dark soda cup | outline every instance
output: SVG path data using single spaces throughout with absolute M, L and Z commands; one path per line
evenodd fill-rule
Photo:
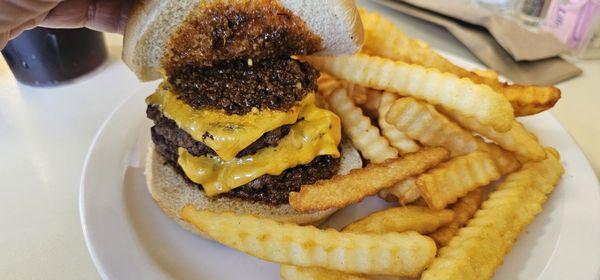
M 54 29 L 39 27 L 24 32 L 16 38 L 8 42 L 2 53 L 13 74 L 19 82 L 33 86 L 49 86 L 58 85 L 66 81 L 71 80 L 91 71 L 101 65 L 107 59 L 107 53 L 103 35 L 99 32 L 84 28 L 72 29 Z

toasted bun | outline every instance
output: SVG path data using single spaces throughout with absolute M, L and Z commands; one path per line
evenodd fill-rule
M 137 75 L 142 80 L 152 80 L 161 78 L 162 60 L 166 56 L 169 43 L 180 29 L 187 24 L 186 19 L 200 10 L 206 5 L 221 4 L 234 6 L 243 4 L 253 0 L 171 0 L 167 1 L 159 0 L 140 0 L 133 8 L 125 30 L 123 49 L 123 58 L 126 63 Z M 301 19 L 309 31 L 321 39 L 321 47 L 317 54 L 327 55 L 353 53 L 361 48 L 363 41 L 363 32 L 360 18 L 353 0 L 265 0 L 277 3 Z M 192 27 L 184 30 L 194 30 Z
M 145 174 L 148 189 L 160 208 L 171 218 L 184 228 L 196 234 L 201 234 L 195 227 L 179 217 L 180 210 L 185 206 L 191 204 L 198 209 L 207 209 L 218 212 L 233 212 L 241 214 L 250 214 L 275 220 L 300 224 L 317 224 L 335 212 L 338 209 L 307 213 L 299 213 L 292 209 L 289 204 L 278 206 L 273 206 L 231 198 L 209 198 L 195 186 L 186 181 L 183 177 L 164 161 L 161 155 L 155 152 L 154 145 L 150 144 L 147 151 Z M 358 152 L 348 143 L 344 142 L 342 146 L 342 155 L 339 174 L 347 174 L 350 170 L 362 167 L 362 161 Z

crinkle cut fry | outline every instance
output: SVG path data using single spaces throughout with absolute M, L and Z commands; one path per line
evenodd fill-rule
M 414 230 L 422 234 L 429 233 L 453 221 L 454 215 L 451 210 L 434 210 L 424 207 L 408 206 L 410 207 L 396 207 L 376 212 L 358 221 L 356 221 L 345 227 L 342 231 L 345 232 L 366 233 L 365 232 L 381 234 L 391 232 L 401 232 Z M 368 279 L 363 276 L 347 274 L 343 272 L 324 269 L 316 267 L 298 267 L 287 265 L 282 265 L 280 271 L 283 278 L 287 280 L 324 279 Z
M 514 116 L 512 106 L 505 97 L 497 93 L 487 86 L 476 84 L 468 79 L 461 79 L 451 73 L 442 73 L 438 70 L 431 68 L 427 69 L 420 66 L 362 54 L 329 57 L 307 56 L 303 58 L 320 70 L 331 74 L 335 76 L 366 87 L 402 94 L 407 94 L 414 97 L 425 100 L 429 103 L 442 106 L 447 109 L 456 111 L 469 117 L 475 117 L 482 123 L 488 125 L 501 132 L 508 131 L 511 127 Z
M 411 177 L 400 182 L 389 188 L 381 190 L 378 195 L 382 198 L 389 201 L 396 200 L 402 205 L 405 205 L 414 202 L 420 198 L 420 193 L 417 185 L 416 184 L 416 177 Z
M 402 232 L 412 230 L 424 234 L 432 233 L 442 226 L 448 224 L 454 219 L 454 215 L 453 211 L 448 209 L 436 210 L 427 207 L 415 206 L 402 206 L 400 207 L 395 207 L 380 211 L 375 212 L 360 220 L 354 222 L 344 228 L 343 232 L 355 232 L 360 233 L 369 232 L 373 233 Z
M 369 278 L 365 276 L 356 275 L 344 273 L 344 272 L 317 267 L 302 267 L 282 264 L 280 267 L 280 276 L 285 280 L 368 280 Z
M 314 266 L 353 273 L 365 273 L 369 274 L 417 276 L 434 258 L 436 250 L 435 244 L 432 239 L 414 232 L 375 234 L 342 233 L 332 229 L 322 230 L 312 226 L 302 226 L 295 224 L 278 222 L 265 218 L 260 218 L 250 215 L 237 215 L 231 212 L 223 213 L 216 213 L 205 210 L 197 210 L 190 204 L 181 210 L 180 217 L 194 225 L 205 236 L 227 246 L 267 261 L 299 266 Z
M 362 9 L 361 16 L 365 33 L 365 42 L 364 49 L 369 53 L 391 59 L 438 69 L 443 72 L 452 73 L 462 78 L 467 78 L 478 84 L 485 84 L 508 99 L 514 109 L 516 116 L 532 115 L 552 108 L 561 96 L 561 92 L 558 88 L 551 86 L 544 86 L 509 84 L 500 81 L 495 77 L 485 77 L 464 69 L 452 63 L 431 49 L 427 43 L 411 38 L 398 29 L 394 23 L 386 19 L 377 13 L 367 13 Z
M 415 141 L 411 139 L 403 132 L 397 129 L 392 125 L 385 120 L 385 116 L 387 112 L 393 103 L 398 97 L 397 95 L 389 92 L 384 92 L 381 97 L 380 101 L 379 110 L 378 123 L 381 130 L 382 135 L 387 138 L 390 144 L 397 149 L 402 154 L 414 152 L 418 151 L 420 147 Z
M 347 88 L 341 87 L 334 90 L 332 94 L 326 97 L 332 111 L 340 117 L 344 133 L 349 136 L 354 146 L 362 153 L 363 157 L 375 163 L 383 162 L 388 159 L 398 157 L 398 153 L 396 149 L 390 146 L 388 140 L 381 136 L 378 128 L 372 125 L 370 119 L 362 114 L 362 110 L 355 105 L 348 95 Z
M 470 192 L 480 187 L 487 185 L 491 182 L 500 178 L 501 175 L 489 154 L 481 151 L 476 151 L 466 155 L 455 157 L 439 165 L 418 177 L 415 183 L 419 188 L 422 197 L 427 203 L 430 208 L 438 210 L 444 209 L 449 204 L 453 203 Z
M 545 159 L 545 152 L 535 135 L 525 129 L 523 125 L 515 120 L 510 130 L 506 132 L 496 132 L 493 128 L 481 124 L 475 119 L 465 117 L 455 112 L 444 110 L 440 111 L 463 127 L 479 134 L 493 141 L 503 148 L 531 161 L 539 161 Z
M 415 153 L 407 154 L 402 158 L 393 159 L 377 164 L 371 164 L 365 168 L 352 170 L 349 174 L 343 175 L 337 175 L 328 180 L 323 180 L 319 181 L 314 184 L 302 186 L 300 192 L 290 192 L 289 198 L 290 204 L 296 211 L 304 212 L 322 210 L 333 208 L 339 208 L 356 203 L 368 196 L 375 194 L 379 191 L 403 180 L 422 173 L 443 161 L 449 158 L 449 153 L 444 148 L 430 148 L 423 149 Z
M 487 143 L 477 136 L 473 135 L 435 110 L 434 106 L 410 97 L 401 98 L 394 102 L 387 115 L 386 120 L 400 130 L 406 133 L 409 137 L 418 141 L 424 145 L 432 147 L 440 146 L 446 148 L 454 156 L 464 155 L 476 151 L 483 151 L 489 153 L 503 176 L 519 168 L 520 164 L 515 156 L 492 143 Z
M 453 221 L 437 230 L 429 235 L 436 243 L 440 247 L 446 246 L 452 238 L 456 235 L 460 228 L 464 226 L 480 207 L 483 199 L 483 192 L 481 188 L 478 188 L 460 199 L 454 204 L 449 207 L 455 214 Z
M 558 154 L 553 149 L 547 149 L 547 157 L 544 161 L 526 163 L 518 172 L 508 175 L 506 179 L 489 197 L 475 214 L 474 218 L 469 221 L 466 227 L 461 229 L 456 237 L 451 239 L 450 243 L 439 251 L 438 256 L 433 263 L 422 275 L 423 280 L 437 279 L 490 279 L 494 274 L 496 269 L 502 262 L 504 257 L 510 250 L 519 235 L 524 229 L 542 209 L 543 204 L 558 182 L 564 170 L 560 163 Z

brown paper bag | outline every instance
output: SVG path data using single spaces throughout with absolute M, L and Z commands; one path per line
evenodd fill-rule
M 505 30 L 515 27 L 505 20 L 497 20 L 497 17 L 490 17 L 488 12 L 473 6 L 456 7 L 456 1 L 452 9 L 447 1 L 441 6 L 434 7 L 436 10 L 445 9 L 448 14 L 452 13 L 460 17 L 461 22 L 400 1 L 388 0 L 372 0 L 375 2 L 403 13 L 444 27 L 466 46 L 473 54 L 489 67 L 515 82 L 525 84 L 551 85 L 576 76 L 583 72 L 579 68 L 556 55 L 562 51 L 561 47 L 549 47 L 535 55 L 536 50 L 528 46 L 518 45 L 524 43 L 514 43 L 510 46 L 517 49 L 522 61 L 515 61 L 509 52 L 502 47 L 487 30 L 474 24 L 479 25 L 487 21 L 486 25 L 495 27 L 496 32 L 504 32 L 505 38 L 513 35 Z M 413 2 L 432 9 L 434 4 L 442 1 L 407 0 L 404 2 Z M 525 32 L 512 32 L 518 36 L 527 36 Z
M 485 27 L 488 31 L 505 50 L 517 61 L 531 61 L 554 57 L 566 52 L 569 50 L 566 45 L 556 38 L 552 33 L 546 32 L 534 32 L 522 27 L 515 21 L 500 15 L 494 14 L 484 8 L 474 5 L 470 5 L 469 1 L 461 0 L 442 1 L 438 0 L 401 0 L 404 2 L 412 5 L 418 7 L 475 25 Z

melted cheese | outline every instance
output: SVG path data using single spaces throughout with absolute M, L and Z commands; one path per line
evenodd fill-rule
M 309 94 L 297 105 L 286 112 L 274 110 L 255 110 L 243 115 L 227 114 L 222 110 L 210 109 L 196 110 L 177 98 L 175 94 L 170 91 L 168 84 L 162 84 L 155 93 L 147 98 L 147 104 L 157 105 L 163 114 L 170 119 L 175 121 L 179 127 L 185 131 L 197 141 L 201 142 L 214 150 L 218 156 L 224 160 L 232 160 L 241 151 L 257 140 L 265 133 L 284 125 L 296 123 L 301 110 L 307 105 L 314 104 L 315 100 L 314 93 Z
M 331 112 L 317 107 L 314 103 L 314 94 L 310 101 L 299 113 L 299 121 L 292 126 L 289 134 L 282 138 L 276 147 L 263 148 L 255 154 L 241 158 L 235 158 L 231 160 L 226 160 L 213 156 L 206 156 L 196 157 L 190 154 L 183 148 L 178 148 L 179 157 L 178 162 L 189 179 L 203 186 L 207 195 L 212 196 L 223 193 L 247 183 L 265 174 L 279 175 L 286 169 L 311 162 L 318 155 L 328 155 L 339 157 L 340 153 L 337 147 L 341 139 L 340 117 Z

